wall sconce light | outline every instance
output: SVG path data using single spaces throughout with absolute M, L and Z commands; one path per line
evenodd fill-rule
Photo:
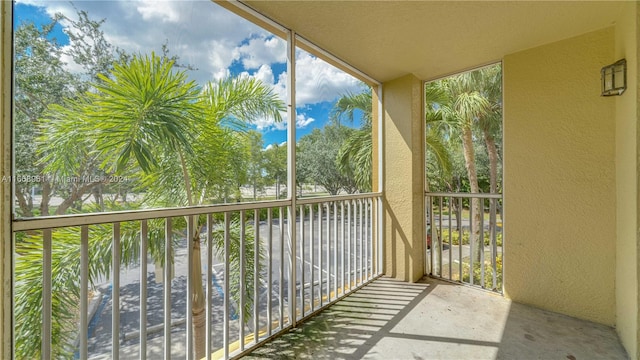
M 601 69 L 601 96 L 612 96 L 621 95 L 625 91 L 627 86 L 626 75 L 626 59 L 621 59 L 613 64 L 606 66 Z

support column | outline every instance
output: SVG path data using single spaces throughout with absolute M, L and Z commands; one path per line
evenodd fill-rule
M 385 255 L 385 274 L 404 281 L 414 282 L 423 277 L 425 236 L 424 215 L 424 157 L 423 100 L 423 82 L 411 74 L 383 84 L 384 119 L 383 124 L 383 145 L 384 151 L 383 192 L 385 231 L 384 245 Z
M 12 3 L 7 1 L 0 1 L 0 33 L 2 38 L 0 48 L 0 70 L 1 74 L 0 87 L 1 100 L 0 111 L 0 244 L 0 279 L 2 279 L 2 286 L 0 286 L 0 317 L 1 321 L 0 334 L 2 340 L 0 351 L 0 358 L 7 359 L 11 358 L 12 343 L 11 328 L 11 210 L 11 184 L 9 180 L 11 175 L 11 126 L 10 122 L 11 114 L 11 62 L 12 50 L 11 45 Z

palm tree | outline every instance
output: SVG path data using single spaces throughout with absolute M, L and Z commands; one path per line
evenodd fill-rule
M 332 121 L 338 125 L 342 124 L 340 119 L 347 118 L 345 119 L 353 124 L 355 115 L 358 111 L 362 113 L 362 127 L 351 133 L 344 142 L 338 151 L 337 162 L 339 170 L 346 176 L 353 178 L 361 192 L 371 191 L 372 185 L 372 125 L 372 96 L 370 87 L 367 91 L 357 94 L 348 93 L 340 98 L 334 106 L 332 117 Z
M 357 94 L 349 93 L 341 97 L 334 106 L 332 120 L 340 125 L 342 118 L 352 123 L 357 112 L 361 112 L 363 125 L 345 141 L 338 154 L 338 163 L 342 171 L 353 175 L 359 187 L 364 190 L 371 190 L 372 158 L 372 97 L 370 90 Z M 437 119 L 427 119 L 428 128 L 425 139 L 427 152 L 431 153 L 436 159 L 436 167 L 446 175 L 451 172 L 451 160 L 449 151 L 440 134 L 440 129 L 431 125 L 437 125 Z M 427 95 L 427 98 L 433 98 L 435 94 L 431 96 Z
M 112 173 L 137 172 L 141 180 L 139 185 L 147 191 L 143 202 L 148 205 L 191 206 L 203 204 L 215 197 L 225 174 L 220 176 L 218 169 L 231 167 L 234 160 L 229 153 L 230 145 L 238 142 L 234 131 L 255 119 L 270 117 L 280 122 L 284 105 L 271 90 L 259 81 L 249 77 L 229 78 L 207 84 L 202 90 L 195 83 L 188 81 L 186 71 L 174 71 L 172 60 L 152 54 L 148 56 L 133 56 L 128 62 L 115 65 L 109 76 L 99 75 L 100 81 L 94 85 L 95 90 L 76 100 L 71 100 L 64 106 L 54 107 L 45 126 L 56 130 L 55 124 L 66 121 L 73 122 L 73 126 L 57 126 L 60 131 L 50 136 L 60 136 L 60 141 L 48 149 L 48 161 L 61 169 L 75 164 L 68 154 L 55 151 L 55 146 L 68 149 L 74 141 L 94 149 L 91 154 L 99 158 L 102 169 Z M 203 225 L 197 226 L 189 245 L 193 247 L 192 272 L 194 284 L 192 295 L 195 352 L 198 358 L 205 357 L 204 291 L 200 280 L 200 235 Z M 230 254 L 232 269 L 240 266 L 239 246 L 232 246 Z M 251 302 L 247 300 L 245 310 L 251 308 Z M 248 253 L 246 258 L 251 261 L 255 258 Z M 253 292 L 252 286 L 247 286 L 247 293 Z M 254 237 L 248 235 L 246 239 L 250 243 Z M 239 298 L 241 294 L 233 294 L 233 298 Z M 239 237 L 234 237 L 234 243 L 239 241 Z M 254 249 L 248 243 L 247 249 Z
M 496 144 L 496 134 L 501 134 L 502 106 L 502 70 L 500 65 L 495 65 L 481 69 L 476 72 L 477 80 L 481 87 L 483 93 L 487 98 L 490 104 L 489 110 L 478 119 L 478 126 L 482 132 L 489 160 L 490 168 L 490 193 L 494 194 L 498 192 L 498 175 L 499 153 Z M 496 235 L 497 211 L 497 205 L 496 200 L 490 200 L 489 210 L 490 209 L 489 219 L 490 223 L 490 238 L 494 239 Z M 491 257 L 495 259 L 495 255 Z
M 115 164 L 124 165 L 129 158 L 128 151 L 133 148 L 137 166 L 141 167 L 148 177 L 157 181 L 156 189 L 179 197 L 165 200 L 178 201 L 173 205 L 192 206 L 206 202 L 211 191 L 216 169 L 212 166 L 226 154 L 222 147 L 232 138 L 230 126 L 240 126 L 257 118 L 270 117 L 280 121 L 280 112 L 284 110 L 284 105 L 270 89 L 257 80 L 249 77 L 229 78 L 208 84 L 199 94 L 191 83 L 186 83 L 186 72 L 172 72 L 172 62 L 153 56 L 145 59 L 135 57 L 126 67 L 116 67 L 112 78 L 97 86 L 98 96 L 103 94 L 107 97 L 97 105 L 104 109 L 104 105 L 116 105 L 107 123 L 118 125 L 118 131 L 113 132 L 111 128 L 104 129 L 105 121 L 95 125 L 102 128 L 98 147 L 119 155 L 115 159 Z M 194 332 L 197 358 L 204 357 L 205 306 L 202 282 L 195 280 L 200 278 L 195 276 L 192 296 Z M 171 172 L 157 167 L 163 162 L 152 157 L 158 153 L 178 164 L 182 175 L 182 186 L 172 180 Z M 200 230 L 197 230 L 191 242 L 193 249 L 192 274 L 200 274 Z M 121 105 L 133 110 L 135 118 L 125 115 L 116 118 L 113 114 L 122 114 Z M 135 139 L 148 136 L 153 139 L 138 146 Z M 128 79 L 137 79 L 140 73 L 152 78 L 132 83 Z M 225 156 L 223 160 L 232 161 L 233 157 Z M 154 122 L 141 127 L 148 119 Z M 122 131 L 129 135 L 122 140 Z M 239 258 L 232 261 L 239 264 Z M 157 97 L 148 96 L 157 93 Z
M 473 73 L 465 73 L 453 77 L 428 83 L 425 91 L 428 119 L 445 123 L 451 134 L 457 133 L 461 139 L 467 174 L 471 193 L 479 193 L 478 179 L 475 161 L 475 154 L 473 146 L 473 137 L 472 130 L 479 118 L 489 111 L 490 104 L 486 97 L 478 91 L 479 85 Z M 480 203 L 477 199 L 472 199 L 470 204 L 474 214 L 472 221 L 475 229 L 471 240 L 473 244 L 478 244 L 481 224 Z M 475 246 L 473 256 L 476 261 L 480 261 L 480 246 Z
M 52 311 L 52 358 L 72 358 L 75 350 L 72 345 L 76 337 L 78 309 L 81 293 L 79 281 L 80 275 L 80 228 L 57 228 L 52 233 L 52 289 L 51 293 Z M 44 293 L 42 288 L 43 274 L 42 260 L 43 248 L 42 234 L 37 233 L 17 233 L 15 244 L 15 306 L 14 313 L 16 325 L 15 336 L 15 355 L 17 359 L 31 359 L 40 358 L 41 340 L 39 334 L 42 323 L 42 312 L 33 309 L 42 309 Z M 108 223 L 91 226 L 88 238 L 89 258 L 89 284 L 93 287 L 102 278 L 108 278 L 112 270 L 112 228 Z M 140 238 L 138 222 L 122 222 L 121 227 L 120 255 L 122 264 L 134 264 L 139 260 Z M 152 257 L 162 262 L 164 258 L 164 227 L 161 219 L 149 220 L 148 251 Z M 106 202 L 107 209 L 114 211 L 126 209 L 115 203 Z
M 488 109 L 479 116 L 477 120 L 478 127 L 482 133 L 490 163 L 490 193 L 496 193 L 498 183 L 497 172 L 499 160 L 498 150 L 496 144 L 496 134 L 500 134 L 501 128 L 502 106 L 502 88 L 501 84 L 502 80 L 501 65 L 494 65 L 477 70 L 471 73 L 473 80 L 478 86 L 478 90 L 488 101 Z

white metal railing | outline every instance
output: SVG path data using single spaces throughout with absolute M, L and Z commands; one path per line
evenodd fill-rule
M 426 212 L 427 236 L 425 250 L 425 272 L 431 276 L 503 293 L 503 278 L 502 263 L 504 253 L 503 249 L 502 194 L 442 193 L 426 193 Z
M 14 295 L 22 294 L 30 284 L 29 291 L 41 291 L 42 307 L 26 309 L 14 304 L 14 344 L 22 344 L 22 336 L 34 337 L 33 333 L 25 334 L 21 326 L 26 317 L 40 319 L 40 356 L 43 360 L 66 355 L 81 359 L 184 357 L 232 358 L 246 353 L 270 338 L 288 330 L 298 321 L 310 316 L 375 278 L 381 273 L 381 247 L 378 226 L 380 194 L 354 195 L 301 199 L 296 199 L 296 209 L 292 208 L 292 200 L 63 216 L 17 220 L 13 222 L 14 242 L 14 279 L 23 279 L 18 272 L 30 267 L 39 267 L 41 276 L 30 282 L 15 280 Z M 62 297 L 72 298 L 73 309 L 61 307 Z M 22 353 L 14 348 L 15 357 Z
M 298 239 L 299 247 L 296 254 L 298 273 L 296 289 L 299 293 L 299 312 L 304 318 L 368 282 L 378 275 L 381 269 L 376 258 L 379 254 L 380 244 L 374 240 L 374 203 L 378 199 L 365 195 L 358 195 L 335 201 L 327 198 L 305 199 L 298 199 Z

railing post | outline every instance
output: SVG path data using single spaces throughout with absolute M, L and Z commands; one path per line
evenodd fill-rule
M 253 246 L 253 343 L 257 345 L 258 341 L 260 322 L 260 305 L 258 297 L 260 293 L 260 210 L 253 210 L 253 227 L 254 231 Z M 271 262 L 271 249 L 269 246 L 267 255 L 267 259 Z M 270 293 L 268 292 L 269 299 L 267 301 L 267 306 L 271 306 L 271 300 Z M 271 329 L 271 323 L 267 321 L 267 328 Z M 271 266 L 267 266 L 267 270 L 271 272 Z M 267 291 L 271 290 L 271 285 L 268 285 Z M 268 309 L 266 313 L 271 314 L 271 309 Z M 267 211 L 272 212 L 268 207 Z M 270 280 L 271 276 L 268 277 Z
M 240 299 L 238 307 L 239 316 L 239 347 L 240 351 L 244 351 L 245 341 L 245 319 L 246 285 L 246 278 L 245 280 L 246 272 L 246 236 L 245 213 L 242 209 L 239 214 L 240 222 L 240 276 Z M 259 274 L 253 274 L 256 276 Z
M 230 244 L 231 240 L 230 229 L 230 217 L 228 212 L 224 212 L 224 268 L 223 309 L 223 351 L 225 360 L 229 358 L 229 329 L 230 307 L 229 291 L 230 287 Z
M 147 220 L 142 220 L 140 226 L 141 226 L 140 239 L 140 315 L 140 332 L 139 336 L 140 346 L 140 351 L 139 358 L 143 360 L 147 358 L 147 349 L 146 345 L 147 335 L 147 272 L 148 267 L 147 261 L 148 243 L 148 224 Z
M 81 227 L 80 246 L 80 316 L 80 332 L 79 330 L 80 344 L 79 355 L 80 359 L 88 359 L 88 341 L 87 337 L 88 327 L 88 279 L 89 273 L 88 268 L 89 264 L 88 253 L 88 226 Z
M 186 218 L 187 222 L 186 244 L 187 242 L 187 265 L 189 273 L 187 277 L 186 320 L 186 359 L 190 360 L 193 359 L 193 339 L 194 335 L 193 326 L 193 299 L 192 295 L 194 290 L 194 281 L 201 281 L 199 277 L 194 279 L 193 273 L 201 274 L 201 268 L 194 269 L 194 246 L 193 242 L 195 237 L 194 220 L 193 216 L 189 216 Z M 200 265 L 200 260 L 196 262 Z
M 287 31 L 287 94 L 288 116 L 289 121 L 287 125 L 288 135 L 287 148 L 288 152 L 287 171 L 288 176 L 287 183 L 287 190 L 290 201 L 288 208 L 289 259 L 289 315 L 292 327 L 295 327 L 297 322 L 296 309 L 296 294 L 295 290 L 296 276 L 296 212 L 297 208 L 296 201 L 296 170 L 295 166 L 296 162 L 296 109 L 295 88 L 296 84 L 295 59 L 295 40 L 296 36 L 293 30 Z
M 120 336 L 119 332 L 120 328 L 120 258 L 121 254 L 120 247 L 120 223 L 113 223 L 113 236 L 112 259 L 112 359 L 116 360 L 119 359 L 120 345 Z
M 172 218 L 168 217 L 165 220 L 165 246 L 164 269 L 163 293 L 164 297 L 163 302 L 164 320 L 163 318 L 164 330 L 164 359 L 166 360 L 171 359 L 171 286 L 172 254 Z
M 213 239 L 213 216 L 209 213 L 207 216 L 206 224 L 207 232 L 207 263 L 206 270 L 207 268 L 206 283 L 206 308 L 205 313 L 206 319 L 206 323 L 205 327 L 206 331 L 206 337 L 205 352 L 208 358 L 212 351 L 212 314 L 213 302 L 212 297 L 213 267 L 213 245 L 212 247 Z
M 52 331 L 52 301 L 51 297 L 52 293 L 52 233 L 51 229 L 45 229 L 43 232 L 43 268 L 42 272 L 43 276 L 42 303 L 42 314 L 43 320 L 42 324 L 41 351 L 41 358 L 44 360 L 52 359 L 51 347 Z

